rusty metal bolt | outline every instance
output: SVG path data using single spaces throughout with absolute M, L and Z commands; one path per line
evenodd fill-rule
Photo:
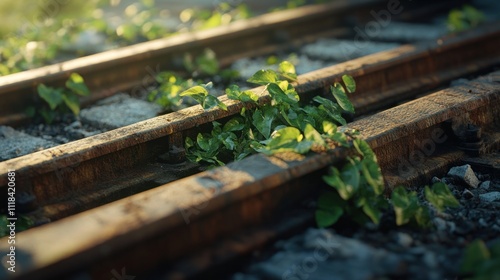
M 480 141 L 481 139 L 481 128 L 473 124 L 468 124 L 466 129 L 465 132 L 465 142 L 470 143 L 475 143 Z
M 180 148 L 174 145 L 169 149 L 168 156 L 168 162 L 172 164 L 176 164 L 184 162 L 186 159 L 186 152 L 184 148 L 182 147 L 180 147 Z

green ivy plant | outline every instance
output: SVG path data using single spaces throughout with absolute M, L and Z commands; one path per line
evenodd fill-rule
M 41 99 L 44 100 L 46 105 L 38 110 L 39 114 L 43 117 L 46 123 L 50 124 L 58 114 L 70 111 L 76 116 L 79 114 L 80 110 L 79 96 L 88 96 L 90 92 L 83 79 L 78 73 L 72 73 L 65 84 L 66 88 L 57 88 L 49 87 L 43 84 L 39 84 L 37 88 L 38 94 Z
M 182 98 L 180 93 L 196 84 L 192 79 L 184 79 L 179 75 L 173 72 L 169 71 L 159 72 L 155 77 L 156 81 L 159 84 L 155 88 L 148 93 L 148 101 L 157 103 L 158 104 L 165 108 L 172 109 L 181 108 Z
M 465 5 L 460 9 L 455 9 L 451 10 L 448 16 L 447 23 L 448 29 L 452 32 L 456 32 L 461 31 L 472 28 L 476 26 L 485 21 L 485 17 L 483 13 L 475 8 L 469 5 Z
M 183 102 L 183 96 L 188 96 L 202 103 L 205 109 L 209 109 L 216 103 L 220 106 L 225 106 L 214 97 L 209 95 L 207 90 L 210 83 L 203 85 L 203 80 L 199 78 L 217 75 L 221 78 L 222 82 L 227 83 L 239 77 L 239 71 L 228 69 L 220 69 L 219 63 L 214 52 L 210 49 L 205 49 L 203 53 L 194 58 L 187 53 L 184 58 L 184 68 L 192 78 L 185 79 L 180 73 L 169 71 L 165 71 L 158 73 L 155 77 L 157 85 L 153 90 L 149 92 L 147 97 L 150 102 L 154 102 L 169 110 L 176 110 L 181 108 L 186 105 Z
M 239 116 L 232 119 L 224 125 L 214 121 L 212 133 L 199 133 L 195 141 L 187 137 L 185 144 L 188 159 L 197 162 L 219 165 L 232 160 L 239 160 L 255 152 L 259 152 L 271 155 L 275 153 L 290 152 L 304 154 L 310 151 L 323 151 L 336 143 L 340 145 L 347 145 L 347 137 L 344 130 L 337 131 L 337 125 L 347 123 L 341 114 L 346 111 L 353 113 L 354 109 L 346 94 L 354 92 L 356 87 L 353 79 L 349 76 L 342 76 L 345 87 L 337 82 L 331 87 L 332 97 L 336 102 L 320 96 L 315 97 L 312 104 L 300 105 L 300 98 L 291 82 L 297 82 L 297 76 L 294 65 L 287 61 L 283 61 L 279 65 L 278 70 L 260 70 L 247 80 L 251 83 L 264 86 L 271 98 L 271 102 L 263 105 L 258 105 L 259 95 L 251 90 L 242 91 L 237 85 L 230 85 L 225 91 L 228 98 L 254 104 L 253 110 L 242 109 Z M 208 95 L 205 88 L 198 86 L 190 89 L 181 95 L 197 97 L 197 101 L 206 109 L 221 105 Z
M 229 81 L 234 79 L 239 78 L 239 73 L 237 70 L 227 69 L 221 69 L 219 62 L 214 51 L 206 47 L 202 53 L 195 57 L 190 54 L 186 53 L 184 57 L 183 64 L 184 68 L 194 77 L 211 77 L 215 75 L 219 75 L 224 81 Z
M 316 211 L 316 221 L 319 227 L 326 227 L 335 224 L 341 216 L 345 214 L 349 216 L 358 223 L 363 224 L 370 220 L 377 225 L 381 218 L 384 209 L 388 208 L 388 201 L 383 197 L 384 185 L 383 177 L 375 155 L 365 140 L 358 139 L 354 139 L 353 144 L 357 155 L 352 157 L 347 157 L 347 163 L 340 170 L 335 167 L 331 167 L 328 175 L 323 176 L 323 180 L 336 191 L 326 193 L 320 196 L 318 202 L 318 208 Z
M 201 105 L 203 109 L 208 110 L 213 108 L 218 107 L 224 110 L 227 110 L 227 106 L 216 97 L 209 94 L 207 89 L 212 88 L 212 83 L 210 82 L 204 85 L 197 85 L 186 90 L 179 94 L 181 97 L 188 96 L 195 100 Z
M 415 224 L 418 226 L 423 228 L 430 227 L 430 218 L 429 209 L 422 204 L 419 200 L 416 192 L 414 191 L 408 192 L 404 187 L 400 186 L 393 190 L 391 196 L 391 200 L 394 210 L 396 218 L 396 224 L 399 226 L 406 224 Z
M 390 200 L 386 200 L 382 194 L 384 189 L 383 177 L 373 152 L 365 141 L 356 138 L 352 143 L 361 158 L 357 157 L 351 157 L 341 170 L 331 166 L 330 175 L 322 177 L 326 183 L 337 191 L 322 194 L 318 201 L 318 208 L 316 212 L 316 221 L 319 227 L 327 227 L 335 224 L 342 215 L 346 214 L 361 225 L 365 224 L 370 219 L 374 224 L 378 224 L 384 210 L 392 206 L 395 214 L 396 225 L 400 226 L 410 224 L 423 228 L 431 227 L 429 208 L 420 202 L 415 191 L 408 192 L 403 186 L 396 187 L 392 192 Z M 447 207 L 456 207 L 460 205 L 445 183 L 437 182 L 430 187 L 426 186 L 424 191 L 426 199 L 438 212 L 442 212 Z
M 482 240 L 475 240 L 466 247 L 460 269 L 461 275 L 467 279 L 500 279 L 500 240 L 498 240 L 488 249 L 486 245 Z

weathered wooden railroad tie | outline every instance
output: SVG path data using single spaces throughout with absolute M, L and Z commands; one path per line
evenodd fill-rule
M 71 73 L 78 73 L 86 78 L 87 84 L 92 91 L 91 96 L 84 100 L 84 104 L 88 104 L 104 97 L 112 95 L 120 91 L 126 91 L 142 88 L 154 81 L 154 75 L 159 69 L 178 70 L 182 69 L 182 57 L 187 53 L 198 54 L 208 47 L 218 54 L 218 60 L 223 67 L 242 57 L 261 55 L 309 42 L 321 37 L 346 34 L 346 29 L 339 23 L 354 11 L 359 12 L 386 6 L 385 0 L 356 0 L 354 1 L 338 1 L 329 4 L 310 6 L 261 16 L 233 23 L 228 27 L 224 26 L 208 30 L 183 34 L 169 38 L 155 40 L 72 60 L 11 75 L 0 77 L 0 124 L 15 124 L 26 120 L 27 116 L 22 113 L 27 106 L 32 105 L 36 95 L 36 86 L 41 83 L 51 86 L 63 86 Z
M 341 162 L 348 152 L 343 148 L 337 148 L 327 153 L 309 155 L 299 160 L 290 160 L 258 154 L 223 167 L 199 173 L 76 215 L 18 234 L 19 273 L 15 274 L 21 279 L 44 278 L 49 279 L 65 273 L 84 273 L 98 278 L 114 269 L 125 267 L 132 275 L 143 275 L 167 263 L 171 263 L 225 238 L 234 245 L 225 245 L 235 253 L 246 246 L 239 248 L 235 234 L 244 229 L 265 224 L 289 209 L 290 205 L 314 193 L 313 183 L 317 180 L 317 172 L 329 165 Z M 472 125 L 482 130 L 482 142 L 475 153 L 483 154 L 498 148 L 500 139 L 498 126 L 500 118 L 500 72 L 495 72 L 463 84 L 445 89 L 348 124 L 348 127 L 358 129 L 376 153 L 389 186 L 394 186 L 402 171 L 414 181 L 447 167 L 461 160 L 468 151 L 452 148 L 455 144 L 460 147 L 463 130 Z M 401 164 L 411 163 L 412 154 L 425 148 L 418 144 L 430 142 L 435 149 L 429 152 L 421 165 L 412 166 L 413 172 L 400 168 Z M 206 268 L 209 263 L 223 260 L 224 253 L 218 259 L 214 253 L 197 263 L 197 268 Z M 0 248 L 3 253 L 8 249 L 5 241 Z
M 0 77 L 0 125 L 14 125 L 27 122 L 30 118 L 23 112 L 27 107 L 34 104 L 36 97 L 36 86 L 41 83 L 51 86 L 63 86 L 71 73 L 78 73 L 84 77 L 88 86 L 91 90 L 91 95 L 83 100 L 83 104 L 87 105 L 121 91 L 139 91 L 154 81 L 154 75 L 160 70 L 183 70 L 182 57 L 187 53 L 195 55 L 208 48 L 217 53 L 220 66 L 226 66 L 243 57 L 266 55 L 274 52 L 291 50 L 324 37 L 349 37 L 354 31 L 344 23 L 354 17 L 371 17 L 370 11 L 388 10 L 387 1 L 377 0 L 354 0 L 352 1 L 336 1 L 332 3 L 308 6 L 264 15 L 208 30 L 182 34 L 168 38 L 155 40 L 47 66 L 6 76 Z M 391 20 L 420 18 L 439 11 L 445 11 L 468 1 L 431 1 L 427 0 L 416 3 L 409 1 L 401 1 L 400 6 L 404 5 L 405 9 L 404 13 L 392 15 Z
M 223 96 L 221 100 L 228 106 L 227 111 L 217 109 L 204 111 L 199 105 L 80 140 L 9 160 L 0 163 L 0 198 L 7 194 L 8 170 L 16 170 L 17 210 L 43 225 L 17 234 L 16 256 L 17 272 L 13 275 L 0 270 L 0 278 L 27 279 L 52 279 L 66 277 L 109 279 L 114 276 L 109 272 L 126 268 L 127 274 L 152 278 L 188 278 L 221 265 L 283 234 L 311 222 L 313 213 L 299 211 L 290 218 L 290 208 L 306 198 L 315 196 L 322 172 L 327 166 L 343 162 L 349 151 L 340 147 L 323 154 L 312 154 L 296 159 L 258 155 L 204 172 L 199 165 L 187 162 L 183 151 L 184 139 L 207 129 L 212 121 L 223 121 L 251 105 L 231 100 Z M 303 99 L 326 94 L 330 86 L 345 74 L 353 76 L 358 85 L 357 93 L 351 96 L 358 115 L 346 127 L 358 129 L 376 153 L 388 186 L 416 184 L 468 157 L 469 162 L 481 162 L 482 157 L 500 146 L 500 72 L 492 72 L 500 63 L 500 25 L 493 24 L 431 42 L 409 45 L 367 56 L 299 76 L 296 89 Z M 31 101 L 35 85 L 41 82 L 58 85 L 73 71 L 87 75 L 95 94 L 87 102 L 142 84 L 145 69 L 157 66 L 161 56 L 161 67 L 176 64 L 175 58 L 187 51 L 195 53 L 207 47 L 226 54 L 221 64 L 227 64 L 244 55 L 265 53 L 284 48 L 283 42 L 275 42 L 277 29 L 290 35 L 285 41 L 298 43 L 314 40 L 317 36 L 305 36 L 320 23 L 329 25 L 321 36 L 342 33 L 332 16 L 359 8 L 370 9 L 386 1 L 360 0 L 350 4 L 342 2 L 302 9 L 300 20 L 296 11 L 281 12 L 281 18 L 263 16 L 234 27 L 230 33 L 217 29 L 171 40 L 162 40 L 122 49 L 111 56 L 107 53 L 0 78 L 1 115 L 0 124 L 23 122 L 27 117 L 14 113 L 28 105 L 14 94 Z M 455 86 L 439 90 L 455 78 L 483 75 Z M 269 102 L 269 94 L 260 87 L 251 90 L 260 95 L 259 103 Z M 242 47 L 230 50 L 227 41 L 244 40 Z M 0 254 L 7 255 L 9 243 L 0 239 Z M 481 137 L 472 143 L 466 136 L 472 129 Z M 266 33 L 262 22 L 274 26 L 275 31 Z M 113 75 L 103 75 L 111 69 L 121 70 Z M 256 51 L 255 43 L 269 46 Z
M 36 212 L 38 217 L 54 220 L 128 196 L 198 172 L 198 166 L 185 162 L 182 150 L 185 137 L 195 135 L 209 123 L 239 113 L 242 107 L 250 105 L 230 100 L 224 96 L 220 99 L 227 104 L 228 110 L 203 111 L 199 105 L 80 140 L 9 160 L 0 163 L 0 186 L 7 188 L 7 169 L 15 169 L 18 175 L 18 192 L 23 194 L 26 202 L 21 201 L 20 210 L 26 212 Z M 440 42 L 406 46 L 349 61 L 300 76 L 296 88 L 305 99 L 328 92 L 330 86 L 344 74 L 350 74 L 356 79 L 358 86 L 357 93 L 351 97 L 358 113 L 364 113 L 385 108 L 462 76 L 489 69 L 500 62 L 500 50 L 496 47 L 500 42 L 500 28 L 494 25 L 445 39 Z M 261 102 L 268 102 L 267 93 L 262 94 L 262 88 L 257 88 L 253 91 L 261 95 Z

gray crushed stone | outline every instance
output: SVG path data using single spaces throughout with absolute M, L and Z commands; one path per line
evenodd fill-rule
M 392 41 L 399 42 L 408 42 L 427 41 L 434 40 L 438 38 L 447 34 L 448 32 L 446 25 L 442 24 L 420 24 L 397 22 L 391 22 L 385 27 L 380 29 L 380 31 L 373 34 L 372 38 L 380 40 Z
M 344 61 L 391 49 L 398 47 L 401 44 L 395 43 L 376 42 L 368 40 L 351 40 L 329 39 L 321 39 L 316 42 L 305 46 L 301 49 L 303 53 L 314 59 L 323 59 L 337 61 Z
M 460 183 L 473 188 L 477 188 L 479 186 L 480 182 L 479 180 L 474 173 L 470 165 L 466 163 L 466 165 L 454 167 L 449 170 L 448 175 L 456 181 Z
M 496 191 L 495 192 L 491 192 L 482 194 L 479 195 L 480 200 L 487 203 L 489 202 L 500 201 L 500 192 Z
M 56 143 L 37 137 L 32 136 L 22 132 L 16 130 L 11 127 L 5 126 L 0 126 L 0 161 L 4 161 L 13 158 L 28 154 L 34 152 L 48 148 L 56 145 Z
M 81 121 L 82 123 L 91 125 L 99 129 L 114 129 L 152 118 L 162 111 L 162 107 L 157 104 L 133 98 L 126 94 L 121 93 L 99 101 L 95 106 L 82 110 L 80 114 Z

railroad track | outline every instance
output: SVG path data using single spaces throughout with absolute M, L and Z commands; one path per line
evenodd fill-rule
M 19 244 L 16 248 L 19 271 L 14 276 L 20 279 L 48 279 L 73 275 L 105 279 L 113 276 L 109 272 L 126 266 L 128 274 L 155 277 L 181 278 L 195 276 L 242 253 L 246 253 L 291 229 L 310 223 L 311 213 L 302 213 L 275 226 L 267 226 L 290 207 L 305 197 L 313 197 L 316 192 L 299 186 L 317 181 L 326 166 L 341 163 L 348 153 L 347 149 L 337 148 L 324 154 L 308 155 L 298 160 L 258 155 L 208 171 L 202 171 L 198 165 L 186 162 L 182 149 L 185 137 L 207 128 L 210 122 L 238 114 L 244 106 L 252 106 L 221 97 L 229 109 L 205 111 L 196 106 L 0 163 L 0 187 L 7 190 L 8 170 L 16 170 L 17 193 L 24 197 L 16 208 L 40 223 L 49 220 L 54 222 L 18 234 Z M 338 81 L 343 74 L 351 74 L 357 82 L 359 88 L 353 98 L 358 114 L 368 115 L 348 124 L 349 128 L 359 129 L 377 155 L 388 186 L 420 182 L 464 158 L 465 151 L 443 147 L 458 143 L 462 131 L 469 123 L 482 128 L 483 144 L 476 154 L 483 154 L 498 149 L 499 89 L 498 72 L 489 73 L 500 63 L 498 47 L 500 28 L 493 24 L 478 29 L 423 44 L 409 45 L 352 60 L 300 76 L 296 87 L 299 94 L 306 99 L 318 94 L 325 94 L 333 82 Z M 412 165 L 401 177 L 401 159 L 407 159 L 422 148 L 415 144 L 433 138 L 436 130 L 450 136 L 425 160 L 424 169 Z M 113 80 L 91 79 L 91 87 L 109 82 L 114 87 L 130 88 L 141 75 L 131 70 L 131 76 L 103 78 Z M 475 75 L 479 72 L 488 73 L 471 81 L 430 94 L 392 108 L 394 104 L 411 99 L 463 76 Z M 27 90 L 51 67 L 30 72 L 33 76 L 24 82 L 15 81 L 15 76 L 3 89 Z M 94 71 L 90 66 L 53 72 L 49 77 L 56 84 L 74 70 Z M 111 59 L 101 67 L 116 67 L 117 60 L 126 64 L 152 54 L 144 54 L 121 60 Z M 309 9 L 306 17 L 312 18 L 317 14 L 329 16 L 324 7 Z M 269 102 L 269 96 L 261 87 L 252 90 L 260 95 L 260 103 Z M 220 37 L 214 36 L 201 41 L 221 45 Z M 94 98 L 110 93 L 110 88 L 101 87 Z M 291 11 L 284 21 L 300 24 Z M 10 115 L 2 119 L 17 122 L 25 117 Z M 2 254 L 8 251 L 7 242 L 1 242 L 0 247 Z M 379 1 L 358 1 L 355 5 L 364 5 Z M 158 58 L 152 57 L 148 63 L 154 63 Z M 136 69 L 150 65 L 141 63 Z M 191 39 L 184 46 L 194 45 Z

